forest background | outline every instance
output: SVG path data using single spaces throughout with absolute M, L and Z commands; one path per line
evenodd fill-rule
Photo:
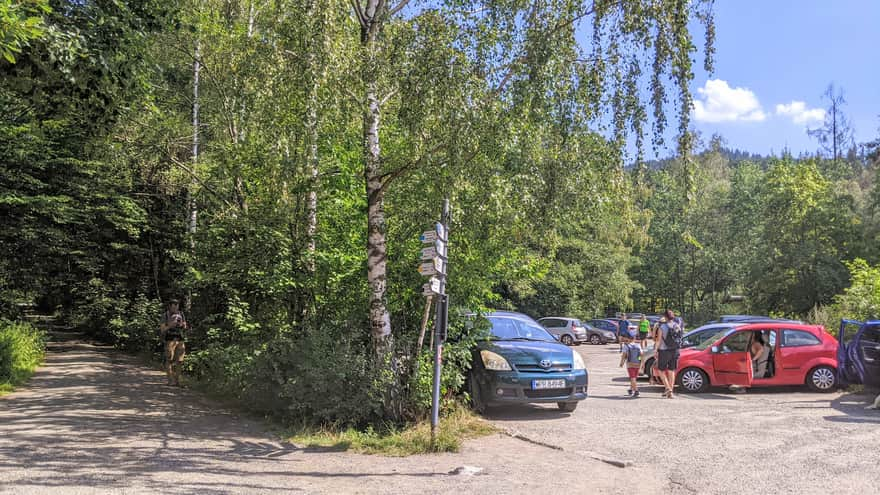
M 418 272 L 419 233 L 431 226 L 445 197 L 453 204 L 449 253 L 452 343 L 445 352 L 444 394 L 451 398 L 463 385 L 476 332 L 460 315 L 489 308 L 589 318 L 618 310 L 652 312 L 668 307 L 682 312 L 691 326 L 725 313 L 755 313 L 800 317 L 833 328 L 842 316 L 861 318 L 880 315 L 880 188 L 877 184 L 880 142 L 855 143 L 845 124 L 845 105 L 830 90 L 825 124 L 815 130 L 817 153 L 763 157 L 726 149 L 723 138 L 689 133 L 692 67 L 698 57 L 711 72 L 714 34 L 711 1 L 452 0 L 421 2 L 371 0 L 3 1 L 0 5 L 0 319 L 16 320 L 22 304 L 31 304 L 125 350 L 154 351 L 163 301 L 183 299 L 190 322 L 188 370 L 193 378 L 258 410 L 297 420 L 357 424 L 418 419 L 428 409 L 430 353 L 418 346 L 425 301 Z M 643 149 L 675 146 L 677 158 L 646 163 Z M 677 143 L 663 142 L 668 125 L 678 127 Z M 705 45 L 695 46 L 694 25 Z

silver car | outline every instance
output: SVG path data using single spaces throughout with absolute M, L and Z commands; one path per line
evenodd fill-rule
M 575 318 L 561 317 L 547 317 L 537 320 L 546 330 L 557 338 L 562 343 L 566 345 L 574 345 L 586 342 L 593 344 L 605 344 L 609 342 L 614 342 L 616 337 L 614 333 L 609 331 L 599 329 L 584 323 Z

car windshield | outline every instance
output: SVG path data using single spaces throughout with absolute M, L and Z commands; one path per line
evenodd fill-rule
M 555 342 L 555 339 L 543 328 L 531 322 L 517 318 L 499 317 L 487 317 L 491 325 L 491 336 L 493 340 L 530 340 Z
M 702 342 L 693 346 L 694 349 L 699 350 L 704 350 L 715 343 L 722 338 L 726 336 L 734 330 L 733 328 L 720 328 L 717 332 L 711 331 L 705 331 L 705 338 L 701 335 Z

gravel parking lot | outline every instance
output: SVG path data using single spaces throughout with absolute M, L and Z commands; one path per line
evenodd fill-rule
M 573 414 L 559 412 L 555 405 L 490 409 L 487 418 L 503 429 L 544 447 L 498 435 L 467 441 L 461 453 L 391 458 L 293 446 L 265 430 L 264 425 L 226 410 L 190 391 L 165 387 L 163 373 L 146 368 L 131 357 L 87 344 L 52 345 L 46 362 L 25 388 L 0 399 L 0 493 L 20 494 L 71 493 L 338 493 L 477 493 L 486 494 L 537 493 L 612 494 L 729 493 L 745 494 L 876 493 L 880 472 L 880 412 L 865 410 L 868 395 L 814 394 L 798 389 L 731 394 L 725 391 L 662 400 L 659 387 L 646 387 L 641 399 L 628 399 L 624 370 L 618 368 L 617 345 L 578 347 L 591 373 L 590 396 Z M 460 476 L 451 473 L 465 465 L 484 469 L 478 476 Z M 595 459 L 633 461 L 623 469 Z
M 618 367 L 617 344 L 574 347 L 585 359 L 590 375 L 590 397 L 572 414 L 558 412 L 555 406 L 508 407 L 491 409 L 486 416 L 501 427 L 520 432 L 527 437 L 561 447 L 566 451 L 588 453 L 632 461 L 632 466 L 620 470 L 622 485 L 634 488 L 630 493 L 777 493 L 877 493 L 880 480 L 880 412 L 866 409 L 869 395 L 840 392 L 825 394 L 810 393 L 806 388 L 753 389 L 744 394 L 736 394 L 724 389 L 712 389 L 710 393 L 695 395 L 682 394 L 671 400 L 662 398 L 662 387 L 651 387 L 641 379 L 642 397 L 635 399 L 627 398 L 628 380 L 624 369 Z

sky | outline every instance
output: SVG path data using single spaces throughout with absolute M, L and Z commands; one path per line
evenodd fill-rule
M 718 132 L 727 140 L 727 147 L 762 154 L 778 153 L 787 148 L 796 156 L 802 152 L 815 152 L 820 146 L 805 131 L 821 124 L 828 102 L 821 97 L 830 82 L 841 89 L 847 102 L 843 109 L 851 121 L 857 143 L 869 141 L 880 136 L 880 64 L 877 57 L 880 44 L 880 0 L 716 0 L 716 44 L 715 71 L 711 76 L 702 70 L 702 49 L 697 57 L 698 67 L 692 87 L 694 98 L 693 127 L 706 138 Z

